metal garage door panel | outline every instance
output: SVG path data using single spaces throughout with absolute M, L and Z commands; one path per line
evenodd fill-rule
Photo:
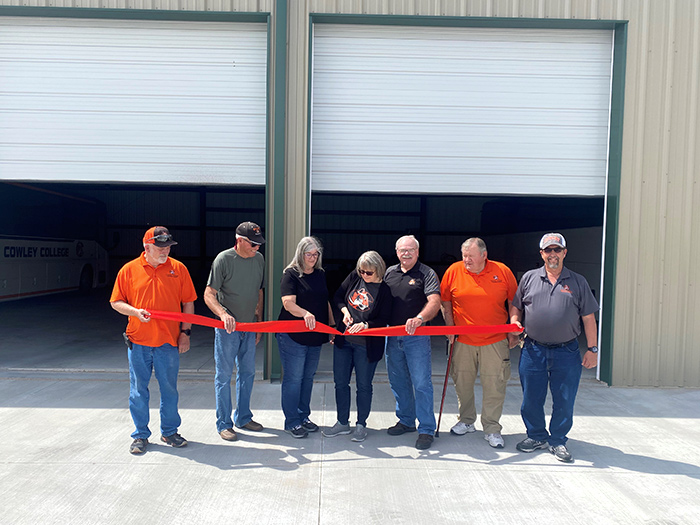
M 0 77 L 3 83 L 0 98 L 0 179 L 67 181 L 170 182 L 191 183 L 265 185 L 267 25 L 251 24 L 0 17 Z
M 427 193 L 489 193 L 569 195 L 604 195 L 606 184 L 612 49 L 612 31 L 393 27 L 316 24 L 314 30 L 312 101 L 312 186 L 313 190 Z

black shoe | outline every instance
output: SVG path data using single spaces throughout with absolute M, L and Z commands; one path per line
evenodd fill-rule
M 308 434 L 307 430 L 301 425 L 297 425 L 297 426 L 291 429 L 287 429 L 284 431 L 292 435 L 292 437 L 297 438 L 305 438 L 309 435 Z
M 555 456 L 557 460 L 568 463 L 573 462 L 573 458 L 565 445 L 559 445 L 554 447 L 550 446 L 549 451 Z
M 545 441 L 541 441 L 533 439 L 528 437 L 523 440 L 516 445 L 516 449 L 522 452 L 529 453 L 539 449 L 544 449 L 548 447 L 548 443 Z
M 317 425 L 307 418 L 302 423 L 302 427 L 308 432 L 315 432 L 319 430 L 319 429 L 318 425 Z
M 425 450 L 430 448 L 434 440 L 433 435 L 429 434 L 420 434 L 416 442 L 416 448 L 420 450 Z
M 393 436 L 397 436 L 401 435 L 405 433 L 413 432 L 417 431 L 415 427 L 406 426 L 399 422 L 395 425 L 387 429 L 387 433 Z
M 182 436 L 177 433 L 167 436 L 161 436 L 161 441 L 172 446 L 176 448 L 184 447 L 188 445 L 188 443 Z
M 148 444 L 148 440 L 144 438 L 135 438 L 130 447 L 129 452 L 132 454 L 139 454 L 144 453 Z

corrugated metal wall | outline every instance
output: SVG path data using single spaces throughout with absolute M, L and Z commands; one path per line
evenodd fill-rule
M 614 385 L 700 386 L 700 353 L 696 347 L 700 338 L 700 313 L 697 270 L 700 254 L 700 207 L 699 162 L 700 140 L 700 0 L 288 0 L 288 76 L 286 142 L 286 252 L 306 232 L 308 217 L 307 163 L 308 153 L 308 101 L 309 13 L 335 13 L 364 14 L 629 20 L 625 95 L 624 128 L 615 307 L 613 378 Z M 2 5 L 28 6 L 258 12 L 272 12 L 274 0 L 41 0 L 2 0 Z
M 154 10 L 221 12 L 272 12 L 274 0 L 0 0 L 0 5 L 30 7 L 73 8 L 116 9 L 145 10 Z
M 700 309 L 698 305 L 698 275 L 700 221 L 699 152 L 700 44 L 700 1 L 629 2 L 622 15 L 630 20 L 628 45 L 617 271 L 613 374 L 614 385 L 700 386 Z
M 697 271 L 700 249 L 696 241 L 700 236 L 700 198 L 699 176 L 700 122 L 698 99 L 700 95 L 700 0 L 476 0 L 472 1 L 430 0 L 312 0 L 293 2 L 291 7 L 296 20 L 305 20 L 308 13 L 337 13 L 447 16 L 602 19 L 629 20 L 622 170 L 615 305 L 613 385 L 700 386 L 700 353 L 696 347 L 700 338 L 700 313 Z M 300 76 L 301 81 L 295 85 L 290 77 L 289 100 L 306 98 L 306 76 Z M 290 121 L 287 128 L 290 135 L 306 136 L 306 122 L 294 124 Z M 308 56 L 308 49 L 298 49 L 299 57 L 290 47 L 290 69 Z M 288 172 L 303 175 L 305 166 L 297 165 Z M 293 184 L 305 184 L 300 180 L 292 180 Z

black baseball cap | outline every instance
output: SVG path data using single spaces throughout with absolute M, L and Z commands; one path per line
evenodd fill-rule
M 172 236 L 167 228 L 160 226 L 155 226 L 146 231 L 143 238 L 143 244 L 153 244 L 158 247 L 166 247 L 178 244 L 177 242 L 173 240 Z
M 236 235 L 239 236 L 244 237 L 252 243 L 257 244 L 261 244 L 265 243 L 265 239 L 263 237 L 261 233 L 261 228 L 255 223 L 248 221 L 240 224 L 236 229 Z

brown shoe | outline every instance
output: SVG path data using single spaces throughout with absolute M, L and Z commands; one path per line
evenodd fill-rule
M 258 432 L 263 430 L 263 426 L 253 420 L 238 428 L 246 429 L 252 431 Z
M 219 432 L 221 438 L 227 441 L 236 441 L 237 439 L 237 435 L 233 429 L 234 428 L 228 428 L 230 429 L 225 429 Z

